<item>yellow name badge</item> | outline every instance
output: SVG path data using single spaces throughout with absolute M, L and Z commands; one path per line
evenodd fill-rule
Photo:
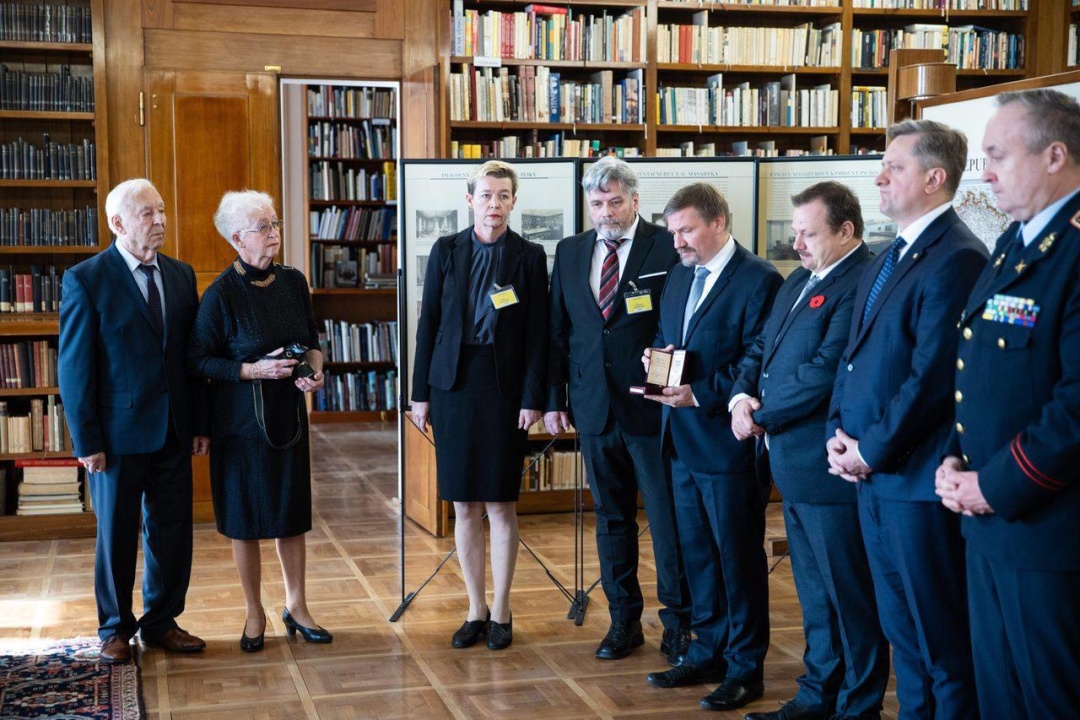
M 642 291 L 629 292 L 624 295 L 627 313 L 631 315 L 653 311 L 653 306 L 651 298 L 651 292 L 648 290 L 640 290 Z
M 495 309 L 499 309 L 519 303 L 519 298 L 511 284 L 503 288 L 497 288 L 489 294 L 492 302 Z

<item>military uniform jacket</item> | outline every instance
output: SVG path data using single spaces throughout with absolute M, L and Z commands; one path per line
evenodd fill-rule
M 1015 223 L 1000 237 L 994 259 L 976 283 L 961 320 L 956 377 L 956 422 L 947 448 L 978 473 L 981 490 L 996 514 L 962 519 L 970 548 L 997 562 L 1033 569 L 1080 571 L 1080 287 L 1080 194 L 1072 198 L 1017 258 L 1004 256 L 1019 227 Z

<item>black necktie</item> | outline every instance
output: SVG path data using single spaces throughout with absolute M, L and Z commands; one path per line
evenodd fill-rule
M 153 323 L 156 329 L 159 333 L 163 333 L 163 315 L 160 295 L 156 284 L 154 274 L 155 266 L 147 264 L 140 264 L 139 269 L 145 275 L 147 283 L 147 301 Z

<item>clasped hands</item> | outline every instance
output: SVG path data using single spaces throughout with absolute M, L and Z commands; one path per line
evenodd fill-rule
M 662 388 L 662 395 L 644 395 L 645 399 L 664 404 L 673 407 L 693 407 L 697 405 L 689 384 Z M 647 374 L 650 367 L 652 349 L 645 347 L 641 360 Z M 670 344 L 662 350 L 670 352 L 676 348 Z
M 942 498 L 942 504 L 950 510 L 968 516 L 991 514 L 995 512 L 983 495 L 980 487 L 977 472 L 963 470 L 963 464 L 960 459 L 954 456 L 947 456 L 935 472 L 935 493 Z
M 425 402 L 413 401 L 411 405 L 412 421 L 421 431 L 426 432 L 430 423 L 430 402 Z M 519 412 L 517 428 L 526 431 L 543 418 L 543 413 L 539 410 L 521 408 Z
M 858 440 L 847 434 L 842 428 L 838 428 L 834 437 L 829 439 L 826 444 L 829 467 L 829 473 L 838 476 L 847 481 L 854 483 L 864 480 L 872 473 L 872 469 L 864 462 L 858 451 Z

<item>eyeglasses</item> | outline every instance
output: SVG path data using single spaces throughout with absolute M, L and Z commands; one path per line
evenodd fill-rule
M 262 236 L 268 235 L 272 231 L 270 230 L 280 231 L 283 223 L 279 220 L 276 219 L 272 221 L 262 223 L 256 228 L 239 231 L 242 233 L 256 233 Z

